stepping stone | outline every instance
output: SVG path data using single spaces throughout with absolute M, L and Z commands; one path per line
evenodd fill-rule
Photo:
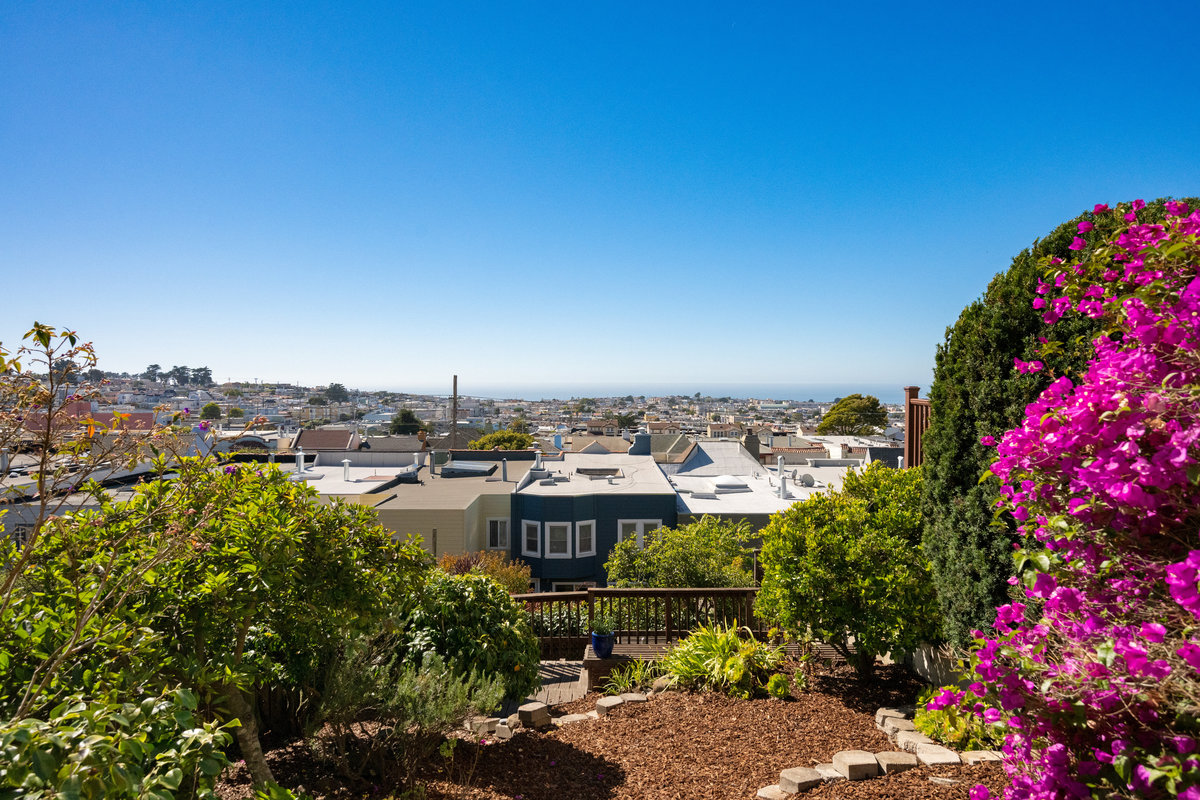
M 915 753 L 918 746 L 923 745 L 932 745 L 936 744 L 933 739 L 922 733 L 914 731 L 900 731 L 895 735 L 894 740 L 896 744 L 900 749 L 908 752 Z
M 903 718 L 906 716 L 897 709 L 884 707 L 877 710 L 875 717 L 876 725 L 878 729 L 883 730 L 884 723 L 887 718 Z
M 600 715 L 597 711 L 593 710 L 589 710 L 591 711 L 586 712 L 585 716 L 590 719 L 596 720 L 599 719 Z
M 956 765 L 961 763 L 958 753 L 939 745 L 919 744 L 916 750 L 916 756 L 920 763 L 928 766 L 951 765 Z
M 518 709 L 518 715 L 521 722 L 526 725 L 536 725 L 538 720 L 544 719 L 548 720 L 550 716 L 549 708 L 545 703 L 539 702 L 531 702 L 520 706 Z
M 937 785 L 954 785 L 960 783 L 960 781 L 956 779 L 937 776 L 928 777 L 930 782 Z
M 498 740 L 507 740 L 513 738 L 513 731 L 509 726 L 507 720 L 503 720 L 496 726 L 495 735 Z
M 1002 761 L 1002 755 L 992 750 L 977 750 L 975 751 L 964 751 L 961 755 L 962 761 L 969 765 L 973 765 L 984 762 L 998 761 Z
M 913 754 L 904 752 L 889 751 L 875 754 L 877 761 L 884 775 L 899 773 L 917 767 L 918 763 L 917 757 Z
M 607 696 L 599 699 L 596 704 L 596 710 L 599 715 L 604 716 L 612 709 L 617 707 L 625 702 L 622 698 L 614 696 Z
M 756 795 L 757 800 L 786 800 L 790 795 L 783 791 L 779 785 L 770 785 L 759 789 Z
M 552 720 L 555 725 L 560 726 L 577 722 L 585 721 L 589 719 L 589 717 L 583 714 L 569 714 Z
M 521 721 L 518 713 L 513 713 L 508 716 L 507 721 L 508 726 L 510 729 L 515 731 L 521 727 Z
M 800 767 L 783 770 L 780 774 L 779 787 L 784 793 L 793 794 L 808 790 L 822 784 L 824 780 L 820 773 L 813 769 Z
M 846 780 L 845 776 L 840 773 L 831 763 L 817 764 L 814 768 L 822 777 L 826 783 L 831 782 Z
M 890 736 L 903 731 L 916 731 L 914 723 L 910 720 L 902 718 L 890 717 L 884 720 L 883 730 Z
M 879 764 L 872 753 L 861 750 L 849 750 L 836 753 L 831 760 L 835 769 L 850 780 L 860 780 L 875 777 L 879 774 Z
M 625 693 L 618 696 L 626 703 L 633 703 L 646 702 L 647 700 L 646 695 L 639 693 Z

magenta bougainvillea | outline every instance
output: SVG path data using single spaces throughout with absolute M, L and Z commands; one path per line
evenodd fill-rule
M 1003 436 L 992 472 L 1004 484 L 1002 506 L 1020 522 L 1024 546 L 1017 549 L 1018 579 L 1025 599 L 998 608 L 994 633 L 979 637 L 972 659 L 973 674 L 1008 723 L 1004 760 L 1011 779 L 1007 798 L 1058 798 L 1104 796 L 1200 798 L 1200 378 L 1200 212 L 1168 200 L 1163 222 L 1139 222 L 1144 201 L 1114 207 L 1097 206 L 1093 214 L 1121 214 L 1127 224 L 1113 241 L 1091 242 L 1092 222 L 1080 222 L 1073 245 L 1074 261 L 1048 260 L 1035 304 L 1050 325 L 1068 314 L 1084 314 L 1105 322 L 1085 375 L 1058 377 L 1027 410 L 1023 423 Z M 1042 371 L 1041 361 L 1016 363 L 1022 372 Z M 972 798 L 987 797 L 987 789 L 976 786 Z

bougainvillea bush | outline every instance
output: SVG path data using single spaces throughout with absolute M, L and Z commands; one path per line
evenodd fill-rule
M 1007 721 L 1006 766 L 1012 780 L 1008 798 L 1200 796 L 1200 464 L 1200 214 L 1181 202 L 1168 202 L 1166 220 L 1152 224 L 1138 220 L 1143 201 L 1112 208 L 1096 206 L 1095 215 L 1120 215 L 1127 226 L 1111 241 L 1092 241 L 1093 222 L 1081 221 L 1072 246 L 1074 260 L 1049 259 L 1035 305 L 1049 325 L 1077 313 L 1104 323 L 1085 374 L 1057 377 L 1028 409 L 1021 425 L 1003 436 L 992 472 L 1003 484 L 1001 505 L 1018 520 L 1025 545 L 1017 551 L 1018 578 L 1026 599 L 998 608 L 995 637 L 979 636 L 972 660 L 975 676 Z M 1025 372 L 1045 369 L 1040 358 L 1015 365 Z M 987 797 L 987 789 L 976 786 L 972 798 Z

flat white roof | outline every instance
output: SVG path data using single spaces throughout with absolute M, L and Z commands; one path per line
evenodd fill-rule
M 673 494 L 674 490 L 663 473 L 650 455 L 631 455 L 623 453 L 594 454 L 586 453 L 565 453 L 562 459 L 543 459 L 543 469 L 547 474 L 539 478 L 535 470 L 530 471 L 534 476 L 531 482 L 519 491 L 524 494 L 562 496 L 574 496 L 592 494 Z

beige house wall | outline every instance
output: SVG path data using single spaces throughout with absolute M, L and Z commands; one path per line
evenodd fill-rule
M 489 494 L 480 496 L 468 511 L 468 542 L 470 551 L 479 551 L 487 548 L 487 520 L 493 518 L 500 518 L 509 519 L 510 541 L 512 536 L 511 509 L 511 494 Z
M 423 540 L 423 548 L 436 557 L 446 553 L 463 553 L 466 545 L 466 514 L 460 509 L 377 509 L 380 523 L 402 538 L 412 534 L 419 535 Z

